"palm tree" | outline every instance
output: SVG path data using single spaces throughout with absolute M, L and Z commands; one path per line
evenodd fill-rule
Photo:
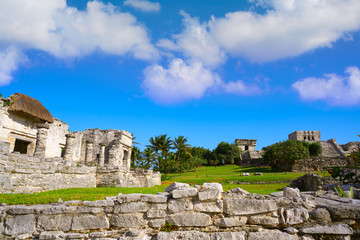
M 144 168 L 149 169 L 151 165 L 155 164 L 154 163 L 153 160 L 154 162 L 154 153 L 152 149 L 148 147 L 142 152 L 142 153 L 145 163 L 145 164 Z
M 180 176 L 182 172 L 182 162 L 180 157 L 182 153 L 187 152 L 188 152 L 191 146 L 191 145 L 187 143 L 187 138 L 186 138 L 183 136 L 178 136 L 180 137 L 175 137 L 175 141 L 172 141 L 175 149 L 176 149 L 177 162 L 178 160 L 180 167 Z
M 160 138 L 159 136 L 155 136 L 155 138 L 151 137 L 149 140 L 150 145 L 146 145 L 146 147 L 150 149 L 155 155 L 154 168 L 158 169 L 160 168 L 159 153 L 159 152 L 161 148 L 160 143 Z
M 133 146 L 131 153 L 131 167 L 133 167 L 133 168 L 137 166 L 136 162 L 138 159 L 140 155 L 140 153 L 141 153 L 139 148 L 135 146 Z
M 161 153 L 161 157 L 159 160 L 159 167 L 166 171 L 168 170 L 168 160 L 169 151 L 174 148 L 173 147 L 171 139 L 165 134 L 159 136 L 159 145 Z

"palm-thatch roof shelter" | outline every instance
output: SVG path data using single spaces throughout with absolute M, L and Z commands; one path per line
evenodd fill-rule
M 33 98 L 21 93 L 16 93 L 12 95 L 14 101 L 8 109 L 8 111 L 9 111 L 26 114 L 36 117 L 49 123 L 53 123 L 54 119 L 50 112 L 41 104 L 41 102 Z

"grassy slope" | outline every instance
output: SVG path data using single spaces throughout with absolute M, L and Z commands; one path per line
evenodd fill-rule
M 201 184 L 205 182 L 219 182 L 223 184 L 224 191 L 226 191 L 233 188 L 240 187 L 252 193 L 267 194 L 272 192 L 279 191 L 288 184 L 286 183 L 260 184 L 244 184 L 246 185 L 229 184 L 228 181 L 237 181 L 254 183 L 259 181 L 264 182 L 290 180 L 294 179 L 304 174 L 305 173 L 296 173 L 272 172 L 270 167 L 261 167 L 226 165 L 227 166 L 215 167 L 201 167 L 196 170 L 198 171 L 183 173 L 180 177 L 180 174 L 168 174 L 171 178 L 160 186 L 155 186 L 151 188 L 115 188 L 110 187 L 106 188 L 78 188 L 57 190 L 33 194 L 0 194 L 0 202 L 10 204 L 43 204 L 57 202 L 60 197 L 63 201 L 76 200 L 98 200 L 103 199 L 108 196 L 115 196 L 119 193 L 147 193 L 154 194 L 158 192 L 163 192 L 168 185 L 175 181 L 180 182 L 185 182 L 191 184 Z M 244 172 L 248 172 L 252 175 L 256 172 L 262 172 L 264 176 L 240 176 Z

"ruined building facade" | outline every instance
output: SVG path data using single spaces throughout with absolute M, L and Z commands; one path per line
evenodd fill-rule
M 243 164 L 256 164 L 262 162 L 262 151 L 259 151 L 255 150 L 257 140 L 251 139 L 237 139 L 236 138 L 235 143 L 240 150 L 241 150 L 240 159 L 240 163 Z
M 130 164 L 132 145 L 132 136 L 129 132 L 122 130 L 108 130 L 90 129 L 80 132 L 69 132 L 67 124 L 53 117 L 47 109 L 37 100 L 23 94 L 12 94 L 12 98 L 0 99 L 0 176 L 1 192 L 36 192 L 63 188 L 107 186 L 128 187 L 148 187 L 161 184 L 161 174 L 150 170 L 130 169 Z

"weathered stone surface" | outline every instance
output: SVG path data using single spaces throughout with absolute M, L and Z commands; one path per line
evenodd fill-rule
M 193 209 L 193 203 L 188 199 L 170 199 L 168 203 L 168 211 L 171 213 L 175 213 L 187 211 L 192 211 Z
M 22 234 L 29 233 L 33 233 L 35 230 L 35 215 L 31 214 L 27 215 L 23 215 L 11 216 L 6 217 L 5 222 L 5 234 L 8 235 Z
M 156 237 L 155 239 L 158 240 L 176 240 L 180 239 L 185 240 L 210 240 L 210 238 L 208 234 L 203 232 L 193 231 L 181 232 L 183 231 L 175 231 L 173 232 L 159 232 Z
M 310 215 L 312 219 L 323 222 L 327 222 L 331 221 L 330 213 L 324 208 L 318 208 L 309 212 Z
M 266 230 L 268 231 L 258 232 L 252 232 L 248 234 L 248 240 L 289 240 L 297 240 L 299 239 L 297 235 L 292 235 L 282 232 L 278 230 Z
M 223 192 L 223 188 L 221 184 L 219 183 L 205 183 L 201 186 L 200 191 L 200 192 L 204 191 L 213 190 L 218 190 L 219 192 Z
M 199 212 L 203 212 L 216 213 L 222 212 L 223 206 L 223 202 L 220 200 L 216 201 L 218 202 L 196 202 L 194 205 L 194 210 Z
M 237 188 L 232 189 L 226 192 L 228 193 L 237 194 L 237 195 L 244 196 L 250 195 L 252 194 L 247 191 L 239 187 Z
M 59 239 L 60 235 L 64 234 L 63 233 L 62 231 L 44 231 L 46 232 L 41 232 L 39 236 L 39 240 L 55 240 Z
M 294 188 L 286 187 L 283 190 L 283 196 L 286 197 L 300 197 L 300 192 L 298 188 Z
M 75 216 L 73 219 L 71 229 L 74 230 L 83 230 L 92 229 L 107 228 L 109 227 L 109 223 L 108 220 L 105 215 L 98 216 L 90 215 L 82 215 L 78 216 Z
M 76 212 L 79 213 L 90 213 L 94 214 L 103 213 L 104 211 L 104 209 L 103 208 L 95 207 L 85 207 L 82 206 L 78 207 Z
M 199 200 L 202 201 L 215 201 L 221 199 L 221 192 L 217 189 L 207 189 L 209 190 L 199 192 L 198 195 Z
M 281 214 L 282 222 L 285 224 L 298 224 L 302 223 L 308 219 L 309 218 L 309 214 L 307 210 L 304 208 L 293 208 L 289 209 L 284 209 L 286 210 L 281 209 Z
M 114 206 L 114 201 L 110 200 L 99 200 L 95 201 L 84 201 L 83 204 L 87 207 L 110 207 Z
M 65 206 L 61 205 L 63 206 L 53 206 L 45 209 L 41 211 L 41 214 L 46 214 L 44 215 L 51 214 L 58 214 L 71 213 L 75 213 L 77 211 L 77 207 L 75 206 Z
M 174 199 L 183 198 L 192 197 L 197 195 L 197 190 L 196 188 L 188 187 L 190 188 L 182 189 L 177 189 L 172 191 L 172 196 Z
M 233 215 L 248 215 L 252 214 L 265 213 L 277 210 L 277 206 L 275 202 L 271 200 L 256 200 L 250 199 L 228 198 L 224 198 L 224 211 L 226 214 Z
M 275 226 L 279 224 L 279 219 L 277 218 L 272 217 L 268 216 L 251 216 L 249 219 L 249 223 L 252 224 L 258 225 L 271 226 Z
M 153 203 L 166 203 L 167 201 L 167 197 L 162 195 L 143 194 L 141 197 L 141 201 Z
M 167 210 L 168 206 L 167 204 L 160 204 L 154 203 L 150 203 L 149 208 L 149 209 L 158 210 Z
M 46 231 L 55 231 L 59 230 L 65 232 L 70 230 L 71 228 L 72 216 L 70 215 L 40 215 L 38 219 L 38 222 L 37 227 Z
M 148 210 L 147 215 L 146 213 L 147 218 L 163 218 L 167 215 L 166 214 L 164 210 Z
M 165 189 L 165 192 L 170 192 L 177 189 L 183 189 L 190 188 L 190 185 L 185 183 L 181 183 L 175 182 L 169 186 Z
M 196 227 L 209 226 L 210 224 L 211 219 L 209 215 L 201 213 L 185 212 L 184 213 L 180 213 L 174 214 L 168 216 L 168 221 L 174 225 L 177 226 L 191 226 Z
M 300 231 L 293 227 L 286 227 L 288 228 L 284 228 L 284 232 L 285 231 L 290 234 L 295 234 L 299 232 Z
M 330 214 L 333 219 L 360 219 L 360 209 L 359 205 L 355 204 L 349 204 L 343 203 L 341 204 L 331 205 L 327 205 L 326 207 Z
M 112 226 L 126 228 L 141 228 L 145 226 L 146 225 L 146 221 L 143 218 L 143 214 L 114 214 L 110 220 L 110 223 Z
M 147 203 L 143 202 L 131 202 L 127 203 L 123 203 L 115 205 L 114 209 L 114 213 L 128 213 L 141 212 L 145 212 L 148 210 L 148 206 Z
M 136 202 L 141 200 L 142 194 L 124 194 L 120 193 L 117 197 L 117 201 L 120 203 Z
M 245 240 L 245 233 L 243 232 L 220 232 L 216 233 L 211 233 L 210 235 L 210 239 L 213 240 Z
M 302 233 L 309 234 L 322 234 L 341 235 L 349 235 L 353 234 L 353 230 L 348 225 L 344 224 L 336 224 L 332 225 L 316 226 L 305 228 L 300 229 L 301 234 Z
M 153 228 L 161 228 L 164 224 L 165 226 L 165 220 L 163 219 L 153 219 L 152 221 L 151 219 L 148 223 L 149 226 Z
M 244 224 L 239 219 L 239 217 L 231 217 L 229 218 L 223 218 L 217 219 L 214 221 L 214 225 L 221 227 L 234 227 L 239 226 Z M 246 221 L 245 222 L 246 224 Z

